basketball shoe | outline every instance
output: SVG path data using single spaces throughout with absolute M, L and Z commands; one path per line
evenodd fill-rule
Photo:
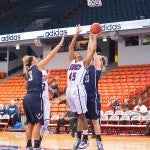
M 33 150 L 35 148 L 31 147 L 27 147 L 26 150 Z
M 80 149 L 84 149 L 88 147 L 89 145 L 89 141 L 87 139 L 83 139 L 80 144 L 79 147 Z
M 104 150 L 103 145 L 101 141 L 96 141 L 97 143 L 97 150 Z
M 77 138 L 75 143 L 73 147 L 73 150 L 77 150 L 78 149 L 81 142 L 81 139 Z

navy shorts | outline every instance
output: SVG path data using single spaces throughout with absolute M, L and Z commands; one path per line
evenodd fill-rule
M 94 120 L 100 119 L 100 113 L 101 107 L 100 100 L 100 96 L 98 95 L 96 99 L 96 95 L 90 95 L 92 96 L 88 96 L 87 99 L 87 108 L 88 110 L 86 114 L 87 119 Z
M 27 123 L 30 123 L 34 125 L 34 124 L 40 122 L 43 126 L 44 121 L 43 116 L 43 103 L 42 98 L 40 94 L 32 94 L 30 93 L 26 95 L 23 100 L 23 107 L 26 115 L 27 121 Z

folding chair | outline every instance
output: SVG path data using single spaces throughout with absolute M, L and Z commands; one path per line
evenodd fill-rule
M 122 115 L 119 120 L 119 124 L 120 124 L 118 128 L 119 128 L 118 131 L 118 133 L 122 133 L 127 135 L 129 132 L 130 127 L 129 129 L 130 123 L 130 116 L 126 115 Z
M 59 118 L 59 115 L 53 115 L 52 117 L 51 115 L 50 122 L 51 123 L 56 123 Z
M 110 119 L 110 116 L 114 115 L 114 112 L 111 110 L 107 110 L 109 111 L 105 111 L 104 115 L 108 116 Z
M 52 115 L 50 119 L 50 121 L 47 128 L 50 133 L 55 133 L 56 132 L 57 120 L 59 119 L 59 115 Z
M 141 122 L 142 124 L 146 124 L 147 121 L 150 121 L 150 115 L 145 115 L 147 116 L 141 116 Z
M 131 117 L 130 124 L 135 125 L 141 124 L 141 115 L 137 114 L 136 114 L 132 116 Z
M 114 115 L 110 116 L 110 118 L 108 120 L 108 124 L 116 124 L 114 125 L 119 124 L 119 116 L 115 115 Z
M 106 115 L 102 115 L 100 119 L 100 123 L 103 124 L 108 124 L 108 116 Z
M 108 120 L 108 116 L 106 115 L 102 115 L 100 119 L 101 128 L 101 132 L 104 134 L 108 133 L 107 132 L 107 128 Z
M 107 133 L 108 132 L 109 133 L 118 134 L 118 128 L 115 126 L 119 124 L 119 116 L 113 115 L 109 117 L 111 118 L 108 119 L 108 125 L 109 125 Z
M 123 124 L 128 125 L 130 124 L 130 116 L 126 115 L 122 115 L 119 120 L 119 124 Z
M 140 128 L 141 122 L 141 115 L 137 114 L 136 114 L 132 116 L 131 115 L 130 124 L 132 125 L 129 132 L 130 132 L 131 135 L 132 133 L 137 135 L 140 134 L 141 134 L 141 126 Z
M 8 115 L 4 115 L 1 117 L 0 128 L 2 131 L 6 131 L 8 127 L 9 119 L 10 121 L 10 116 Z
M 124 114 L 130 116 L 130 117 L 136 113 L 131 110 L 128 110 L 124 112 Z
M 116 110 L 114 115 L 119 116 L 119 119 L 123 114 L 124 116 L 124 111 L 122 110 Z

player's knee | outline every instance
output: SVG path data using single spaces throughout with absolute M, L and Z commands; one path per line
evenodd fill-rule
M 86 120 L 85 114 L 80 114 L 79 116 L 79 120 L 83 121 Z

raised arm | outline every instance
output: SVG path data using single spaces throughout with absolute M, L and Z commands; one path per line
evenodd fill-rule
M 97 52 L 95 52 L 93 57 L 93 61 L 90 62 L 92 66 L 93 64 L 96 70 L 101 70 L 101 63 L 100 58 L 97 54 Z M 89 54 L 91 50 L 90 42 L 88 42 L 88 45 L 87 54 Z
M 96 51 L 97 43 L 97 36 L 98 35 L 94 34 L 91 33 L 89 37 L 88 50 L 87 56 L 85 60 L 84 61 L 84 66 L 87 68 L 89 66 L 92 59 Z
M 40 61 L 37 65 L 39 69 L 39 70 L 43 70 L 41 69 L 53 58 L 61 47 L 64 41 L 64 35 L 61 39 L 61 40 L 56 47 L 52 50 L 50 52 L 44 59 Z
M 96 70 L 101 70 L 102 68 L 102 64 L 100 60 L 100 55 L 99 57 L 95 51 L 94 58 L 94 66 Z
M 77 24 L 76 29 L 76 33 L 75 33 L 71 42 L 69 46 L 69 58 L 71 62 L 74 58 L 74 54 L 75 56 L 74 51 L 75 46 L 78 36 L 78 35 L 82 30 L 79 24 L 78 26 Z
M 94 64 L 94 66 L 96 70 L 100 70 L 105 71 L 106 67 L 108 63 L 108 61 L 107 57 L 99 55 L 97 55 L 97 52 L 95 52 L 93 57 L 93 61 L 91 61 L 91 64 Z M 90 46 L 90 42 L 88 48 L 88 53 L 89 53 L 91 49 Z

